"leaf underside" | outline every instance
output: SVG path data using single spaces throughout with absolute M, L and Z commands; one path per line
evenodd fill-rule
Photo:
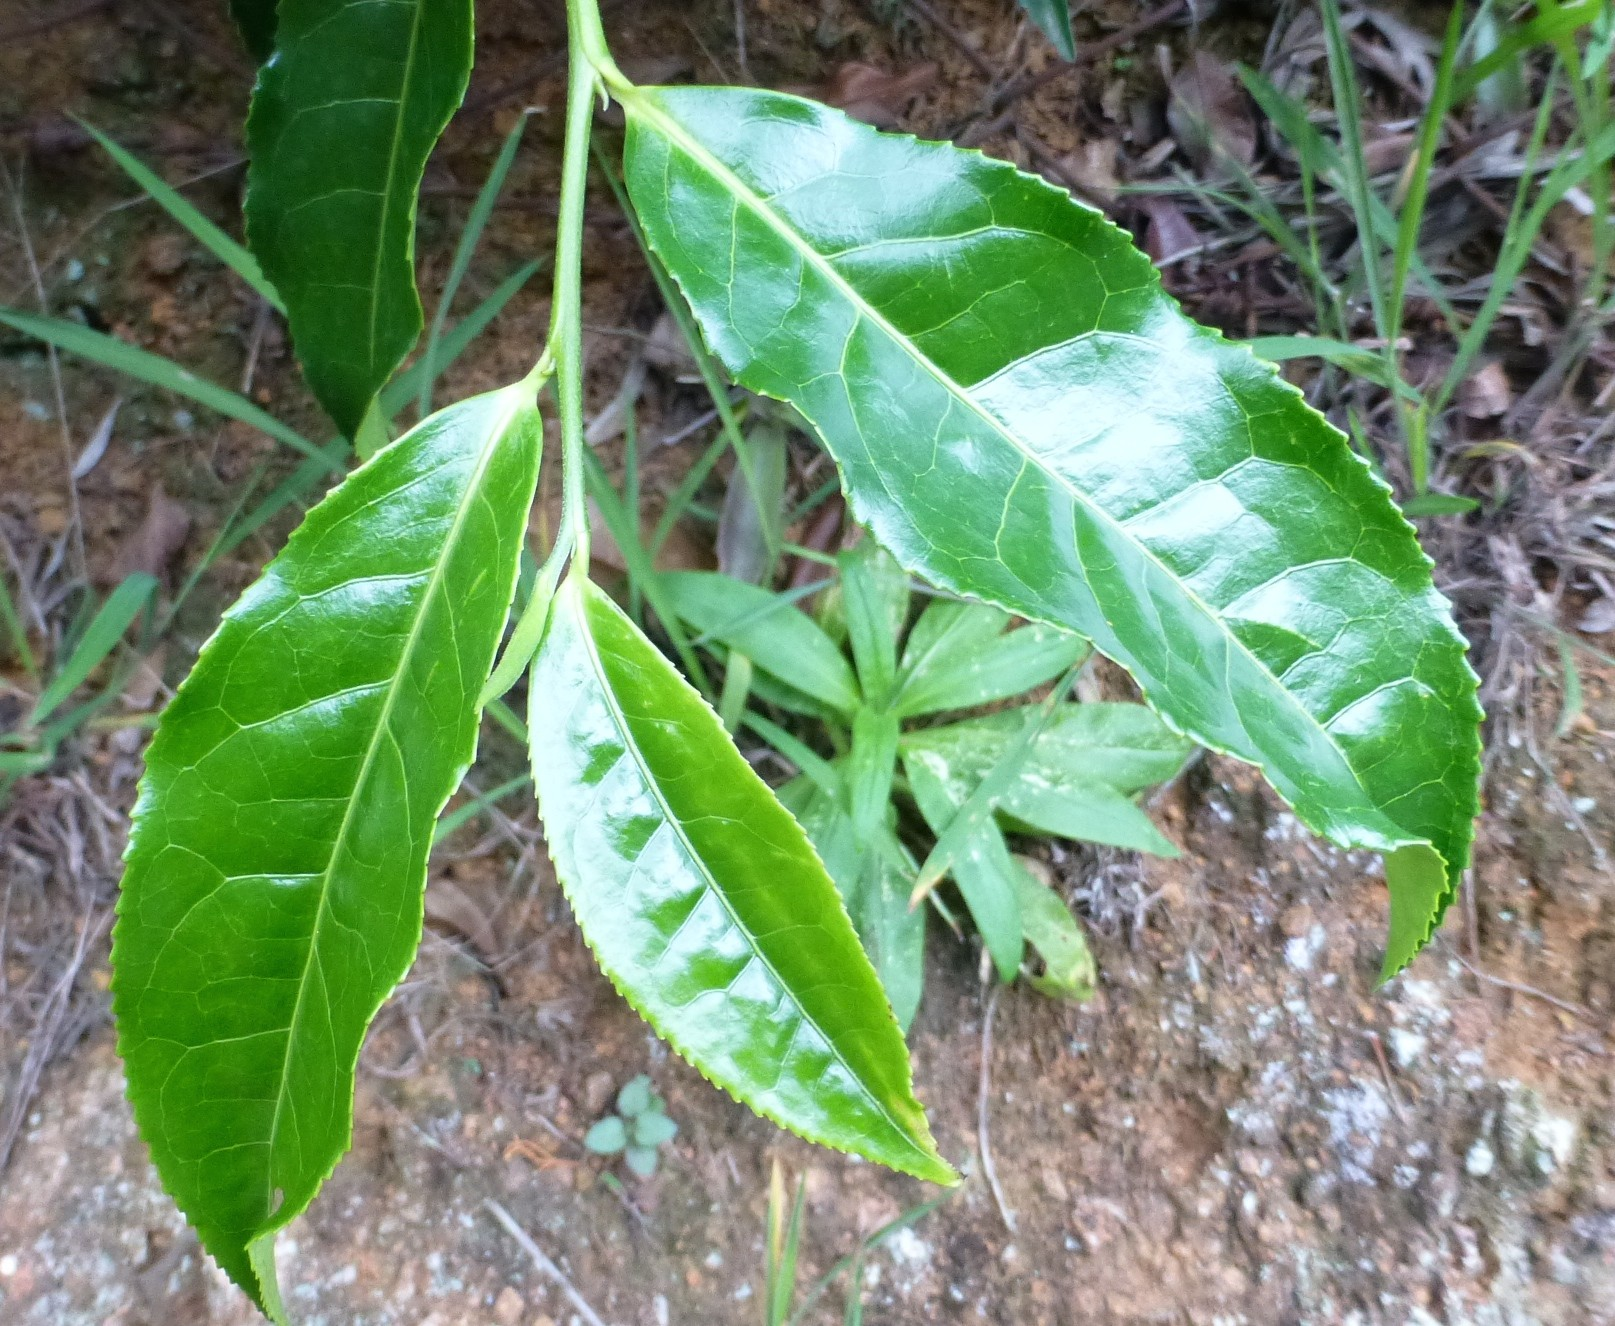
M 628 92 L 627 186 L 651 243 L 688 298 L 712 348 L 744 387 L 789 401 L 813 423 L 836 458 L 856 514 L 909 570 L 943 587 L 1082 634 L 1130 671 L 1155 707 L 1193 740 L 1257 764 L 1307 824 L 1339 843 L 1386 852 L 1393 911 L 1386 974 L 1404 966 L 1428 937 L 1467 863 L 1477 800 L 1479 746 L 1476 678 L 1414 534 L 1366 465 L 1272 368 L 1183 316 L 1146 258 L 1106 218 L 1038 179 L 975 153 L 875 131 L 821 105 L 784 95 L 739 89 L 659 88 Z
M 574 577 L 559 592 L 532 672 L 530 722 L 534 775 L 551 854 L 581 929 L 606 973 L 647 1021 L 707 1077 L 759 1112 L 808 1138 L 935 1181 L 951 1182 L 951 1170 L 938 1156 L 911 1086 L 907 1047 L 834 887 L 803 832 L 734 747 L 712 710 L 601 591 Z
M 472 64 L 472 0 L 280 0 L 275 57 L 260 72 L 247 127 L 250 164 L 246 208 L 249 245 L 286 304 L 293 340 L 310 388 L 347 437 L 354 437 L 373 399 L 414 344 L 424 323 L 414 278 L 414 237 L 417 197 L 428 155 L 463 96 Z
M 316 508 L 224 620 L 165 713 L 146 756 L 114 934 L 114 1008 L 133 1110 L 164 1182 L 213 1256 L 260 1305 L 274 1310 L 272 1235 L 305 1208 L 350 1142 L 355 1063 L 366 1026 L 416 954 L 432 825 L 475 753 L 477 702 L 511 602 L 527 510 L 535 488 L 542 427 L 529 394 L 516 387 L 464 402 L 433 416 L 354 473 Z

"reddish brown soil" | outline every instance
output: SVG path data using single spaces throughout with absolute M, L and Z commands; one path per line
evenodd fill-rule
M 929 990 L 912 1038 L 918 1082 L 944 1150 L 969 1177 L 945 1205 L 871 1257 L 862 1277 L 868 1321 L 1027 1323 L 1615 1323 L 1615 893 L 1602 852 L 1615 848 L 1615 675 L 1590 672 L 1582 721 L 1539 747 L 1499 752 L 1471 897 L 1407 975 L 1374 988 L 1386 909 L 1376 863 L 1317 843 L 1238 765 L 1208 760 L 1158 809 L 1185 856 L 1174 863 L 1054 857 L 1053 870 L 1093 923 L 1102 993 L 1086 1007 L 1056 1005 L 1020 987 L 1000 996 L 993 1023 L 987 1125 L 1005 1210 L 983 1182 L 978 1109 L 985 1006 L 970 950 L 936 933 Z M 289 1305 L 304 1323 L 563 1323 L 579 1319 L 482 1205 L 502 1202 L 606 1322 L 637 1326 L 760 1321 L 765 1199 L 773 1159 L 808 1181 L 803 1285 L 869 1232 L 935 1192 L 785 1137 L 717 1093 L 666 1052 L 594 971 L 535 842 L 532 811 L 513 802 L 511 834 L 462 832 L 433 868 L 440 915 L 466 905 L 493 924 L 479 951 L 474 921 L 439 925 L 364 1053 L 353 1151 L 280 1252 Z M 227 383 L 239 382 L 256 314 L 247 296 L 146 205 L 93 219 L 133 191 L 61 128 L 60 111 L 86 113 L 178 180 L 233 161 L 247 85 L 227 27 L 206 0 L 109 10 L 0 49 L 0 119 L 11 160 L 28 150 L 24 208 L 54 302 Z M 103 1019 L 48 1070 L 0 1193 L 0 1324 L 249 1322 L 246 1301 L 209 1268 L 156 1183 L 128 1117 L 109 1028 Z M 88 569 L 103 577 L 159 481 L 198 521 L 177 570 L 193 563 L 272 444 L 82 365 L 64 365 L 72 436 L 80 443 L 116 393 L 128 397 L 108 456 L 81 485 Z M 434 164 L 422 217 L 423 285 L 434 288 L 508 117 L 523 101 L 559 109 L 552 61 L 558 4 L 485 4 L 473 105 Z M 854 57 L 899 70 L 934 58 L 942 73 L 909 125 L 936 134 L 976 106 L 980 82 L 952 45 L 920 25 L 892 36 L 844 0 L 752 0 L 749 60 L 757 81 L 799 85 Z M 1 520 L 16 547 L 40 550 L 67 528 L 62 445 L 44 358 L 0 335 Z M 624 372 L 624 328 L 647 330 L 658 308 L 625 226 L 599 197 L 589 259 L 594 405 L 607 401 Z M 620 1083 L 650 1073 L 682 1130 L 656 1180 L 612 1185 L 578 1143 Z M 557 114 L 538 116 L 471 280 L 477 295 L 550 240 Z M 620 7 L 624 60 L 679 60 L 705 77 L 736 75 L 731 4 Z M 444 390 L 449 395 L 519 376 L 541 336 L 546 301 L 535 283 Z M 270 536 L 244 544 L 181 617 L 165 657 L 171 683 L 226 602 L 273 551 Z M 320 435 L 286 348 L 272 327 L 260 351 L 255 388 L 268 406 Z M 118 808 L 129 804 L 135 752 L 91 741 L 63 758 Z M 1007 0 L 933 0 L 969 36 L 1007 62 Z M 1073 92 L 1055 87 L 1028 104 L 1026 124 L 1057 154 L 1074 150 Z M 691 416 L 696 397 L 658 379 L 647 401 L 647 430 Z M 0 850 L 24 921 L 62 902 Z M 30 302 L 10 220 L 0 228 L 0 300 Z M 191 194 L 221 220 L 231 217 L 241 173 L 228 167 Z M 489 736 L 487 785 L 516 765 L 517 753 Z M 55 11 L 13 0 L 0 29 Z M 103 857 L 88 890 L 110 898 L 114 867 Z M 7 1085 L 26 1047 L 0 1045 Z M 813 1320 L 840 1320 L 842 1285 Z M 105 988 L 104 953 L 81 980 Z

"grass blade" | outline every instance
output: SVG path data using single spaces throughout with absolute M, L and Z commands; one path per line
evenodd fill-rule
M 278 293 L 264 275 L 257 261 L 247 249 L 224 232 L 178 192 L 148 167 L 113 140 L 88 122 L 79 119 L 80 124 L 139 186 L 181 226 L 251 287 L 273 308 L 284 316 L 285 309 Z
M 418 395 L 418 411 L 421 418 L 430 415 L 438 344 L 442 336 L 445 321 L 503 186 L 524 132 L 531 111 L 523 111 L 507 135 L 488 177 L 474 202 L 453 257 L 450 270 L 432 319 L 420 359 L 421 379 Z
M 342 473 L 342 465 L 317 446 L 244 397 L 217 384 L 198 377 L 165 358 L 70 321 L 0 308 L 0 323 L 155 387 L 182 395 L 218 413 L 243 422 L 299 452 L 326 465 L 334 473 Z
M 28 719 L 28 726 L 36 727 L 50 716 L 115 648 L 128 628 L 150 600 L 156 588 L 156 579 L 148 574 L 135 573 L 121 582 L 94 616 L 64 665 L 40 695 Z

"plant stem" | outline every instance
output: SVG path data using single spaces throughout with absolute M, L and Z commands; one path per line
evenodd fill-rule
M 586 574 L 589 557 L 589 524 L 584 489 L 583 355 L 581 309 L 581 268 L 590 135 L 599 79 L 588 48 L 589 4 L 575 2 L 568 4 L 571 48 L 565 150 L 563 164 L 549 348 L 555 368 L 563 453 L 563 538 L 570 536 L 574 562 Z M 598 13 L 592 15 L 594 31 L 598 32 Z

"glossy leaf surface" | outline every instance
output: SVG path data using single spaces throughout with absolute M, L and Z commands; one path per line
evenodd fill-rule
M 373 399 L 415 343 L 424 321 L 414 279 L 414 238 L 417 196 L 428 155 L 464 94 L 472 59 L 472 0 L 280 0 L 275 58 L 261 70 L 248 122 L 249 182 L 246 210 L 250 246 L 287 306 L 293 340 L 310 388 L 347 437 L 354 437 Z
M 707 1076 L 757 1111 L 808 1138 L 935 1181 L 951 1181 L 912 1093 L 907 1051 L 885 995 L 860 946 L 837 891 L 803 831 L 737 751 L 712 710 L 603 592 L 571 577 L 559 592 L 532 672 L 530 726 L 535 781 L 553 860 L 581 928 L 607 975 L 660 1034 Z
M 1479 708 L 1463 645 L 1412 531 L 1366 465 L 1273 369 L 1181 315 L 1149 263 L 1108 220 L 1040 180 L 976 154 L 878 132 L 818 104 L 762 91 L 663 87 L 628 93 L 627 185 L 651 243 L 688 298 L 711 346 L 745 387 L 789 400 L 816 427 L 837 460 L 856 515 L 907 568 L 942 587 L 1081 634 L 1132 672 L 1154 706 L 1197 742 L 1257 763 L 1306 823 L 1340 843 L 1386 852 L 1393 911 L 1387 972 L 1406 964 L 1427 937 L 1467 862 L 1477 801 Z
M 1069 61 L 1074 60 L 1076 52 L 1068 0 L 1019 0 L 1021 7 L 1051 42 L 1064 60 Z
M 353 474 L 318 505 L 224 620 L 164 715 L 146 756 L 114 934 L 114 1008 L 134 1112 L 166 1186 L 224 1270 L 262 1305 L 274 1309 L 273 1235 L 305 1208 L 350 1142 L 355 1063 L 366 1026 L 413 958 L 420 938 L 425 870 L 435 820 L 474 755 L 478 697 L 508 612 L 538 464 L 541 429 L 530 391 L 518 387 L 469 400 L 436 414 Z

